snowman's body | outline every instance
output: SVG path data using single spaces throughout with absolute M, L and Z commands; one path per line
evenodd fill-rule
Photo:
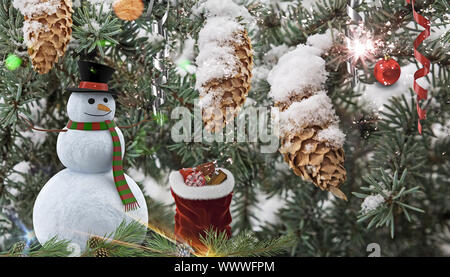
M 70 169 L 64 169 L 51 178 L 45 185 L 39 194 L 34 205 L 33 222 L 36 236 L 42 244 L 56 235 L 60 239 L 66 239 L 79 245 L 81 249 L 85 249 L 87 241 L 91 235 L 107 236 L 114 232 L 121 222 L 136 220 L 145 224 L 148 218 L 147 209 L 144 197 L 139 187 L 129 176 L 125 175 L 128 184 L 141 208 L 124 213 L 124 206 L 116 191 L 111 171 L 100 173 L 88 174 L 74 171 Z
M 93 173 L 98 173 L 111 170 L 112 162 L 112 153 L 113 145 L 110 132 L 108 130 L 94 131 L 69 130 L 66 132 L 59 134 L 57 142 L 57 153 L 60 160 L 64 166 L 78 172 Z M 123 158 L 125 151 L 125 144 L 123 135 L 119 128 L 115 127 L 116 131 L 117 132 L 121 143 L 122 153 Z
M 115 186 L 112 169 L 113 142 L 109 130 L 86 131 L 82 130 L 69 130 L 58 135 L 57 148 L 57 153 L 60 160 L 68 168 L 61 171 L 50 179 L 44 186 L 36 199 L 33 211 L 33 223 L 36 236 L 41 244 L 56 236 L 60 239 L 66 239 L 79 245 L 81 249 L 85 249 L 88 240 L 92 235 L 103 236 L 112 234 L 123 220 L 129 222 L 133 220 L 140 222 L 145 226 L 148 220 L 148 214 L 145 199 L 140 189 L 130 177 L 125 175 L 126 180 L 140 207 L 137 209 L 126 212 Z M 93 94 L 85 93 L 72 93 L 68 103 L 68 112 L 70 120 L 77 122 L 98 122 L 114 119 L 115 101 L 110 94 L 97 93 Z M 125 150 L 125 144 L 122 132 L 116 128 L 120 140 L 123 158 Z

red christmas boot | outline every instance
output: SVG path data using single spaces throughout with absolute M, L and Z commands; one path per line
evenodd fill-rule
M 204 236 L 205 232 L 213 227 L 217 232 L 225 232 L 228 237 L 232 236 L 230 224 L 232 220 L 230 212 L 230 206 L 232 198 L 232 194 L 235 182 L 232 173 L 226 169 L 220 168 L 220 170 L 226 175 L 226 179 L 218 184 L 214 184 L 207 175 L 208 182 L 201 178 L 196 170 L 186 173 L 186 169 L 175 171 L 170 174 L 169 180 L 171 187 L 171 191 L 176 203 L 175 228 L 175 234 L 178 241 L 190 244 L 198 253 L 206 253 L 207 249 L 200 240 L 200 235 Z

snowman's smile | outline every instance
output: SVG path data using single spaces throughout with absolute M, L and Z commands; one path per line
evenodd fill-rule
M 99 117 L 104 116 L 105 116 L 111 113 L 113 111 L 110 111 L 105 114 L 101 115 L 90 114 L 85 112 L 86 115 Z

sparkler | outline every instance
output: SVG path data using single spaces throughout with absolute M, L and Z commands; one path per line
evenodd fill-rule
M 363 50 L 362 44 L 358 42 L 355 46 L 355 39 L 359 36 L 357 36 L 361 31 L 362 27 L 363 19 L 361 15 L 357 13 L 355 9 L 360 6 L 363 2 L 363 0 L 347 0 L 347 14 L 350 18 L 352 23 L 357 25 L 349 25 L 346 30 L 346 34 L 347 46 L 351 51 L 352 48 L 358 49 L 359 56 Z M 352 82 L 351 84 L 353 88 L 358 84 L 359 80 L 358 79 L 358 71 L 355 65 L 354 59 L 350 59 L 347 63 L 347 69 L 352 77 Z
M 36 237 L 35 236 L 34 231 L 28 229 L 23 223 L 17 216 L 16 213 L 10 210 L 5 210 L 5 214 L 11 222 L 20 228 L 23 233 L 22 237 L 25 241 L 25 247 L 22 254 L 26 254 L 29 250 L 30 244 L 34 241 Z

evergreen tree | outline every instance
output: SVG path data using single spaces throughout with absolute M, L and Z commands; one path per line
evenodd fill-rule
M 392 98 L 388 87 L 374 89 L 376 81 L 372 73 L 377 60 L 387 54 L 396 59 L 403 68 L 420 68 L 414 57 L 413 41 L 422 30 L 414 21 L 411 5 L 404 0 L 365 1 L 356 11 L 364 15 L 363 28 L 373 36 L 373 41 L 382 42 L 370 58 L 358 64 L 360 85 L 352 87 L 346 64 L 349 58 L 344 36 L 349 23 L 346 0 L 292 1 L 270 0 L 234 0 L 249 13 L 239 19 L 246 27 L 254 49 L 254 64 L 252 86 L 246 106 L 271 107 L 267 74 L 284 54 L 314 35 L 329 32 L 333 33 L 333 45 L 323 56 L 328 74 L 326 90 L 340 119 L 340 128 L 347 135 L 344 146 L 347 180 L 339 187 L 347 196 L 348 202 L 337 198 L 295 175 L 279 152 L 261 153 L 261 142 L 173 142 L 170 131 L 179 120 L 172 117 L 171 112 L 177 107 L 186 107 L 192 111 L 199 94 L 196 88 L 195 59 L 199 51 L 196 41 L 205 22 L 204 1 L 182 0 L 168 1 L 145 1 L 144 15 L 134 21 L 123 21 L 116 17 L 109 1 L 73 1 L 73 35 L 66 52 L 47 74 L 37 74 L 32 65 L 23 33 L 24 17 L 13 5 L 13 0 L 0 0 L 0 252 L 10 250 L 32 230 L 33 203 L 44 184 L 63 167 L 56 154 L 57 133 L 30 130 L 30 122 L 37 128 L 60 129 L 67 124 L 66 106 L 68 98 L 65 88 L 78 86 L 77 61 L 86 59 L 109 65 L 117 70 L 109 86 L 119 91 L 116 121 L 119 126 L 128 125 L 150 118 L 139 126 L 123 130 L 126 142 L 125 167 L 157 180 L 164 190 L 168 190 L 168 175 L 170 171 L 215 160 L 233 173 L 236 181 L 232 205 L 234 242 L 240 242 L 249 249 L 234 249 L 232 243 L 219 244 L 225 239 L 210 233 L 205 239 L 217 253 L 224 255 L 258 255 L 258 249 L 275 248 L 274 254 L 290 256 L 368 256 L 367 244 L 379 243 L 382 256 L 429 256 L 448 255 L 443 246 L 449 244 L 450 202 L 449 123 L 450 75 L 450 7 L 447 0 L 416 0 L 415 10 L 431 21 L 432 35 L 417 49 L 431 61 L 431 71 L 426 78 L 429 83 L 430 98 L 421 105 L 427 108 L 427 118 L 422 121 L 423 133 L 418 135 L 416 103 L 411 76 L 408 84 L 401 84 Z M 134 252 L 124 247 L 114 255 L 157 255 L 174 254 L 177 250 L 158 233 L 148 234 L 148 240 Z M 170 53 L 163 62 L 168 71 L 168 80 L 160 86 L 165 94 L 165 102 L 161 107 L 161 115 L 153 116 L 152 106 L 155 100 L 151 87 L 162 74 L 154 64 L 154 56 L 166 48 Z M 146 195 L 150 221 L 169 230 L 173 229 L 174 207 Z M 35 255 L 67 255 L 61 242 L 52 242 Z M 367 93 L 379 93 L 386 90 L 386 96 L 375 110 L 362 101 Z M 168 38 L 152 33 L 151 22 L 163 18 L 167 11 L 167 21 L 164 26 Z M 133 242 L 133 236 L 127 227 L 121 226 L 116 235 L 123 241 Z M 15 56 L 22 62 L 19 68 L 12 70 L 9 64 Z M 288 251 L 278 252 L 282 245 L 289 245 Z M 403 70 L 402 74 L 411 75 L 414 71 Z M 107 246 L 108 251 L 114 251 L 114 246 Z

